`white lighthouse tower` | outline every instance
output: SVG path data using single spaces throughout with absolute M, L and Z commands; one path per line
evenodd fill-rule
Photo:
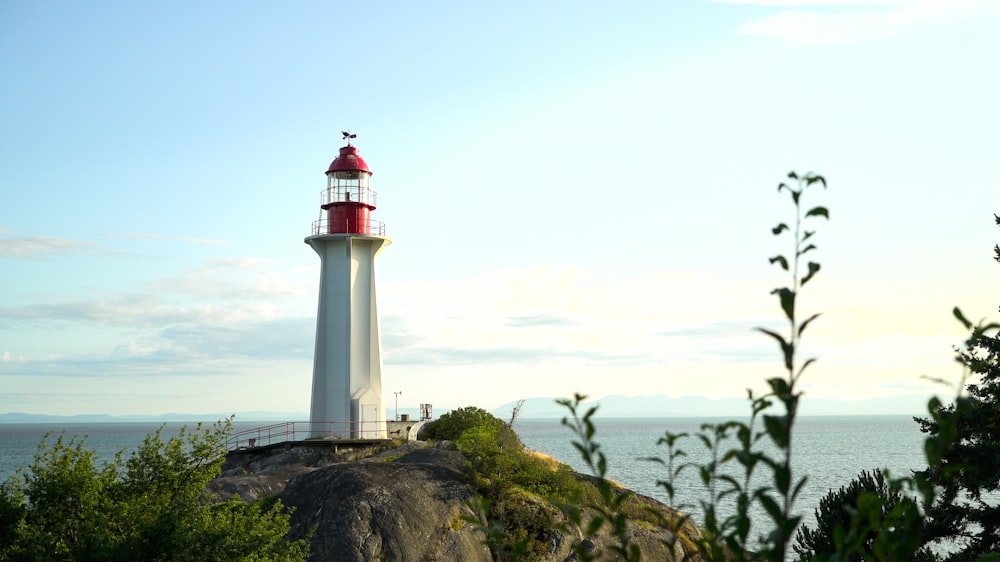
M 370 189 L 371 170 L 350 141 L 357 136 L 344 132 L 347 142 L 327 169 L 327 187 L 321 194 L 320 219 L 313 223 L 312 235 L 304 239 L 320 256 L 321 266 L 310 417 L 311 433 L 315 436 L 332 436 L 355 438 L 386 438 L 386 431 L 382 394 L 380 329 L 376 303 L 374 260 L 384 247 L 391 243 L 381 222 L 372 220 L 369 215 L 376 207 L 376 193 Z

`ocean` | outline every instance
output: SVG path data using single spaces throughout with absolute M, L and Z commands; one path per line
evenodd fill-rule
M 793 437 L 793 477 L 805 476 L 807 480 L 794 510 L 812 522 L 812 514 L 828 491 L 846 485 L 861 471 L 886 468 L 895 476 L 905 476 L 926 466 L 923 450 L 924 436 L 910 416 L 801 416 L 796 421 Z M 671 418 L 595 418 L 595 437 L 607 459 L 608 477 L 636 492 L 668 503 L 667 493 L 655 483 L 666 478 L 665 466 L 644 459 L 651 457 L 666 457 L 666 448 L 655 443 L 667 432 L 695 434 L 703 423 L 720 423 L 732 418 L 675 417 Z M 527 447 L 548 454 L 582 472 L 587 469 L 572 443 L 572 433 L 557 420 L 521 420 L 515 427 Z M 697 516 L 699 500 L 705 498 L 704 488 L 694 472 L 686 472 L 675 485 L 676 494 L 673 505 Z M 701 441 L 689 437 L 678 446 L 688 455 L 685 460 L 703 463 L 710 459 Z M 755 486 L 770 482 L 755 479 Z
M 893 475 L 902 476 L 925 465 L 922 449 L 923 435 L 909 416 L 803 416 L 798 419 L 793 438 L 793 471 L 796 476 L 807 476 L 807 482 L 796 505 L 796 511 L 810 519 L 821 498 L 830 490 L 845 485 L 862 470 L 888 468 Z M 665 449 L 655 444 L 665 431 L 695 433 L 702 423 L 719 423 L 729 418 L 648 418 L 595 418 L 596 439 L 607 458 L 609 477 L 634 491 L 667 502 L 667 495 L 655 482 L 666 477 L 662 465 L 642 459 L 666 455 Z M 145 435 L 158 429 L 161 424 L 156 422 L 112 422 L 108 423 L 14 423 L 0 424 L 0 481 L 7 480 L 21 466 L 30 464 L 43 436 L 52 432 L 51 440 L 59 434 L 86 436 L 86 446 L 95 451 L 99 458 L 110 459 L 121 449 L 132 450 L 141 443 Z M 526 447 L 549 455 L 581 472 L 587 470 L 572 443 L 573 435 L 558 419 L 518 419 L 515 428 Z M 695 505 L 703 495 L 701 485 L 692 472 L 679 482 L 675 506 Z M 690 438 L 682 446 L 690 460 L 707 461 L 703 445 Z M 236 431 L 271 424 L 267 422 L 240 422 L 235 424 Z M 163 431 L 165 436 L 176 435 L 183 423 L 168 423 Z M 697 515 L 697 506 L 688 511 Z

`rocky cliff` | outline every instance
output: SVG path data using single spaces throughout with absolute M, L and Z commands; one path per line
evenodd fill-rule
M 493 561 L 492 555 L 483 543 L 484 534 L 467 520 L 477 516 L 467 504 L 478 496 L 463 474 L 465 459 L 461 453 L 442 446 L 433 447 L 425 442 L 411 442 L 396 448 L 341 451 L 322 445 L 299 445 L 266 450 L 231 453 L 220 476 L 211 483 L 209 490 L 225 498 L 237 494 L 246 501 L 275 494 L 284 504 L 295 509 L 291 519 L 293 538 L 310 536 L 311 560 L 338 562 L 400 561 L 453 561 L 458 562 Z M 673 541 L 670 532 L 646 523 L 630 524 L 631 539 L 642 547 L 645 560 L 681 560 L 684 546 L 698 530 L 688 525 L 681 540 Z M 542 561 L 565 562 L 576 560 L 571 547 L 582 540 L 582 533 L 566 521 L 558 511 L 545 506 L 554 513 L 551 530 L 547 532 L 547 549 Z M 587 550 L 609 561 L 614 538 L 602 535 L 582 543 Z M 659 510 L 668 509 L 650 498 L 639 498 Z

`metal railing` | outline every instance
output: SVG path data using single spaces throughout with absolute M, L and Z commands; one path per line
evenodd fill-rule
M 386 439 L 386 421 L 343 421 L 321 422 L 284 422 L 241 431 L 228 435 L 226 443 L 227 450 L 251 449 L 293 441 L 345 439 Z
M 340 202 L 348 202 L 363 203 L 375 207 L 377 202 L 377 193 L 365 187 L 353 186 L 334 186 L 321 191 L 321 205 L 325 205 Z
M 385 226 L 383 222 L 379 220 L 369 219 L 344 219 L 342 224 L 331 224 L 326 217 L 312 222 L 312 235 L 348 233 L 353 233 L 368 234 L 380 236 L 385 236 Z

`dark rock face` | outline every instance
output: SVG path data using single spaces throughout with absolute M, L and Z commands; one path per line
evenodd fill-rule
M 316 446 L 296 446 L 259 451 L 238 451 L 230 453 L 222 468 L 221 475 L 209 483 L 208 490 L 225 500 L 237 494 L 244 500 L 252 501 L 265 496 L 279 494 L 290 480 L 297 476 L 333 464 L 353 461 L 350 455 L 336 452 L 328 447 Z
M 232 454 L 219 477 L 210 484 L 210 491 L 226 498 L 236 493 L 248 500 L 275 493 L 286 506 L 293 507 L 291 538 L 311 537 L 311 560 L 336 562 L 409 561 L 472 562 L 494 560 L 483 542 L 484 535 L 465 519 L 476 516 L 466 503 L 478 496 L 463 477 L 464 456 L 456 451 L 430 447 L 424 442 L 413 442 L 362 459 L 325 447 L 298 446 L 264 452 Z M 665 545 L 669 532 L 646 525 L 630 525 L 631 540 L 640 545 L 646 560 L 681 560 L 680 541 L 672 548 Z M 555 520 L 544 562 L 568 562 L 576 560 L 571 547 L 583 538 L 578 529 L 559 531 L 555 528 L 566 520 Z M 597 536 L 583 545 L 602 559 L 612 560 L 613 537 Z
M 369 462 L 339 465 L 300 476 L 289 483 L 281 497 L 283 502 L 296 508 L 292 518 L 293 538 L 300 538 L 312 529 L 312 559 L 349 562 L 363 562 L 379 560 L 420 561 L 426 560 L 457 561 L 492 560 L 478 533 L 461 520 L 474 514 L 464 503 L 476 497 L 459 472 L 446 458 L 444 464 L 430 464 L 426 455 L 421 455 L 424 462 L 408 462 L 408 455 L 390 463 Z M 448 453 L 444 451 L 425 451 L 431 453 Z

